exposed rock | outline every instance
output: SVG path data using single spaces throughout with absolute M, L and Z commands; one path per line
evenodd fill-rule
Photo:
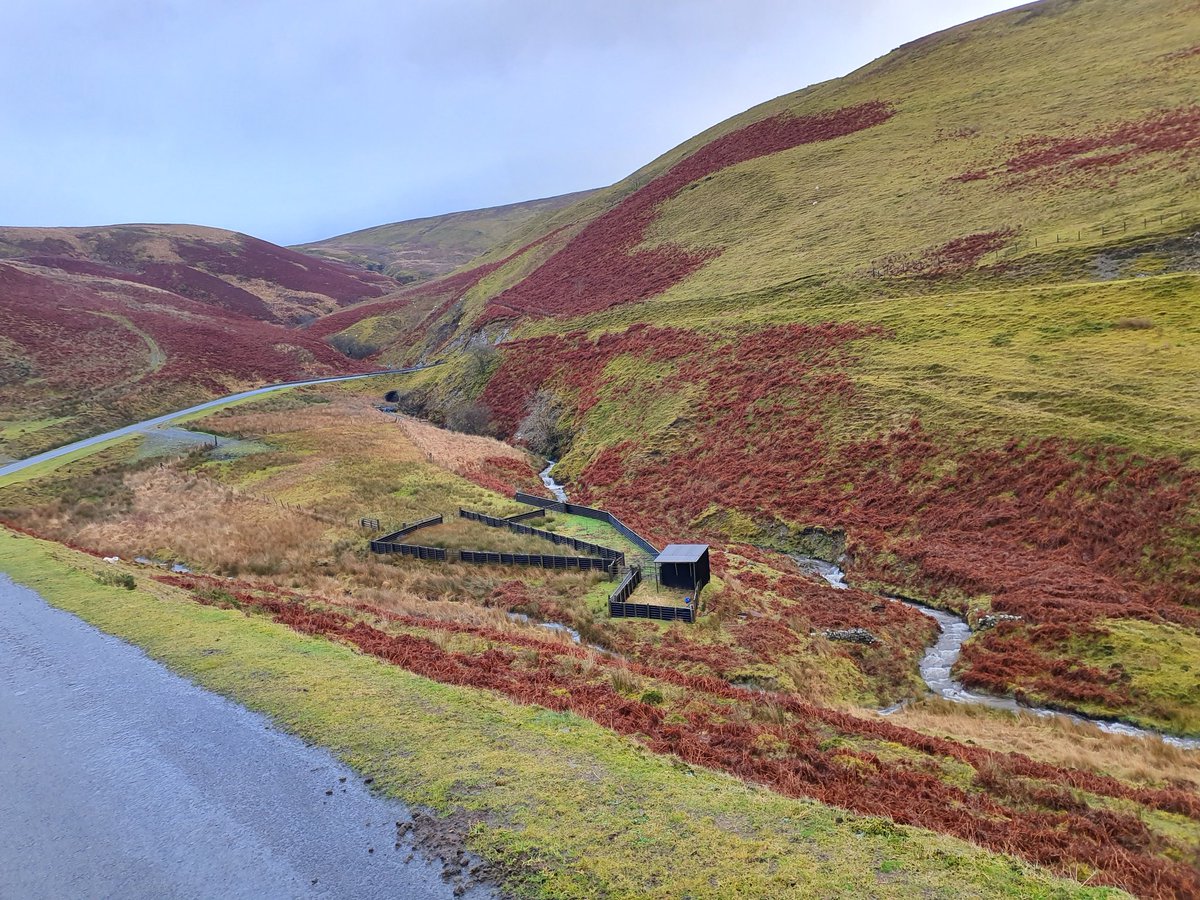
M 820 633 L 829 640 L 847 642 L 868 645 L 878 643 L 879 639 L 866 629 L 857 627 L 843 630 L 827 630 Z
M 975 630 L 978 631 L 986 630 L 994 627 L 1002 622 L 1009 621 L 1020 621 L 1023 616 L 1000 613 L 991 613 L 979 617 L 975 624 Z

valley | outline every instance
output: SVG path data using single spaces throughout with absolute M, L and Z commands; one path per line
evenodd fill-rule
M 1182 897 L 1200 895 L 1200 81 L 1200 19 L 1191 0 L 1145 0 L 1135 30 L 1118 0 L 1040 0 L 913 41 L 845 76 L 783 95 L 716 124 L 615 183 L 594 191 L 383 225 L 287 248 L 235 232 L 186 224 L 0 229 L 0 574 L 0 606 L 68 630 L 81 618 L 104 659 L 125 641 L 203 689 L 231 700 L 355 774 L 411 821 L 412 841 L 395 841 L 431 886 L 509 897 Z M 706 546 L 704 590 L 663 585 L 656 550 L 674 544 Z M 671 611 L 670 621 L 629 616 L 613 600 Z

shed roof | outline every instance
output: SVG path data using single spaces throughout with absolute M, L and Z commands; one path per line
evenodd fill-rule
M 687 563 L 698 562 L 709 549 L 709 545 L 701 544 L 669 544 L 656 558 L 656 563 Z

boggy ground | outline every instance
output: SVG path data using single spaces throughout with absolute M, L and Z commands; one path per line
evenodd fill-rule
M 696 626 L 608 620 L 602 613 L 610 582 L 587 576 L 373 559 L 362 552 L 366 535 L 353 526 L 360 514 L 404 522 L 459 505 L 505 514 L 516 504 L 432 463 L 398 424 L 351 391 L 320 389 L 260 402 L 209 418 L 204 429 L 251 439 L 262 452 L 220 461 L 191 456 L 172 462 L 136 462 L 132 447 L 66 466 L 52 479 L 0 489 L 0 504 L 27 527 L 109 554 L 154 553 L 159 559 L 182 559 L 196 574 L 159 577 L 160 589 L 204 607 L 227 608 L 360 651 L 432 680 L 492 693 L 557 714 L 571 713 L 690 765 L 720 770 L 788 797 L 807 797 L 890 821 L 914 824 L 1022 857 L 1085 881 L 1118 885 L 1148 896 L 1194 891 L 1200 832 L 1200 801 L 1176 758 L 1152 757 L 1141 767 L 1109 762 L 1100 736 L 1094 753 L 1066 757 L 1060 740 L 1030 739 L 1024 755 L 952 739 L 957 730 L 974 742 L 977 720 L 942 710 L 936 723 L 914 720 L 926 734 L 845 709 L 852 704 L 878 705 L 921 692 L 915 664 L 933 633 L 926 617 L 862 591 L 835 591 L 805 577 L 782 554 L 726 543 L 714 555 L 715 581 L 706 594 L 706 614 Z M 880 639 L 875 646 L 848 645 L 827 640 L 822 631 L 864 626 Z M 566 623 L 599 652 L 538 626 L 540 620 Z M 463 455 L 454 465 L 474 471 L 463 441 L 443 431 L 438 437 Z M 500 458 L 502 444 L 472 440 L 478 459 Z M 1004 721 L 1014 739 L 1033 730 L 1016 718 Z M 526 851 L 492 847 L 510 865 Z M 529 615 L 529 624 L 510 619 L 511 611 Z M 523 462 L 531 482 L 537 463 Z M 896 871 L 881 861 L 880 876 Z

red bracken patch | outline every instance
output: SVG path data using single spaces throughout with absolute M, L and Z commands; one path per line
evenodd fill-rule
M 1005 228 L 967 235 L 927 249 L 917 254 L 893 254 L 877 260 L 872 266 L 872 271 L 877 274 L 894 277 L 911 276 L 931 278 L 963 273 L 974 267 L 985 254 L 1002 249 L 1016 233 L 1015 229 Z
M 685 329 L 660 328 L 639 323 L 622 332 L 603 335 L 593 341 L 583 332 L 544 336 L 506 344 L 503 363 L 491 379 L 479 400 L 492 411 L 494 422 L 503 433 L 511 435 L 525 416 L 530 399 L 544 386 L 553 383 L 576 395 L 580 412 L 589 409 L 598 401 L 602 370 L 615 356 L 627 354 L 641 356 L 653 362 L 669 361 L 702 350 L 710 344 L 703 336 Z
M 687 391 L 695 400 L 668 453 L 643 453 L 634 436 L 597 454 L 574 486 L 578 501 L 603 505 L 654 541 L 685 534 L 722 541 L 719 515 L 710 533 L 697 526 L 715 505 L 742 513 L 767 527 L 779 522 L 846 529 L 851 539 L 855 575 L 936 594 L 953 588 L 969 596 L 991 595 L 996 610 L 1020 615 L 1036 654 L 1019 642 L 984 641 L 979 657 L 964 657 L 993 690 L 1034 689 L 1063 703 L 1122 700 L 1126 691 L 1116 672 L 1092 671 L 1070 656 L 1065 639 L 1046 630 L 1060 624 L 1075 632 L 1106 617 L 1135 617 L 1195 626 L 1200 619 L 1200 562 L 1188 550 L 1200 536 L 1200 524 L 1188 513 L 1200 491 L 1200 474 L 1174 458 L 1147 459 L 1124 451 L 1047 439 L 968 448 L 927 433 L 916 419 L 878 434 L 850 434 L 838 424 L 862 406 L 847 369 L 855 361 L 850 342 L 887 337 L 880 329 L 844 324 L 775 326 L 725 342 L 676 329 L 641 328 L 592 340 L 579 332 L 506 344 L 504 359 L 484 394 L 504 429 L 516 428 L 529 398 L 542 386 L 556 387 L 585 411 L 604 388 L 604 367 L 620 351 L 673 359 L 677 374 L 659 386 L 643 385 L 642 390 Z M 808 601 L 798 583 L 783 577 L 776 588 L 797 603 L 792 611 L 774 610 L 798 631 L 808 626 L 787 616 L 804 616 L 813 627 L 877 626 L 882 620 L 854 598 L 825 607 Z M 1036 668 L 1043 675 L 1036 684 L 1025 677 Z
M 463 472 L 463 476 L 484 487 L 505 496 L 510 496 L 517 491 L 521 491 L 540 495 L 545 493 L 544 486 L 529 463 L 506 456 L 498 456 L 485 458 L 482 463 Z
M 0 263 L 0 315 L 5 323 L 5 337 L 17 345 L 29 360 L 34 375 L 56 388 L 71 387 L 77 392 L 143 378 L 147 382 L 172 382 L 220 394 L 239 384 L 285 381 L 306 373 L 343 374 L 364 369 L 312 337 L 177 295 L 166 295 L 126 280 L 118 290 L 98 290 L 81 282 L 67 281 Z M 157 372 L 144 372 L 144 343 L 120 322 L 136 322 L 138 328 L 150 335 L 167 358 Z
M 551 316 L 579 315 L 655 296 L 686 277 L 718 254 L 719 250 L 694 251 L 668 245 L 637 251 L 660 206 L 691 183 L 724 168 L 801 145 L 830 140 L 882 124 L 895 113 L 887 103 L 871 102 L 807 116 L 778 115 L 755 123 L 715 139 L 621 201 L 618 206 L 589 223 L 571 242 L 526 278 L 490 301 L 479 323 L 524 315 Z
M 156 576 L 157 580 L 190 590 L 199 602 L 258 610 L 301 633 L 328 637 L 435 681 L 497 692 L 517 702 L 573 712 L 642 742 L 652 751 L 676 756 L 688 763 L 721 770 L 789 796 L 805 796 L 865 814 L 936 830 L 1063 871 L 1081 863 L 1096 871 L 1096 879 L 1152 898 L 1195 893 L 1200 887 L 1195 869 L 1165 857 L 1175 849 L 1151 832 L 1136 815 L 1089 806 L 1063 787 L 1127 800 L 1193 817 L 1200 816 L 1200 804 L 1186 791 L 1133 788 L 1114 779 L 1040 763 L 1018 754 L 989 751 L 809 704 L 788 695 L 757 693 L 714 679 L 638 664 L 626 666 L 635 675 L 687 689 L 688 699 L 673 718 L 661 707 L 624 696 L 615 689 L 608 672 L 624 664 L 577 647 L 484 627 L 395 614 L 362 603 L 342 606 L 311 602 L 290 591 L 195 576 Z M 822 739 L 830 732 L 860 739 L 888 741 L 929 757 L 920 763 L 883 758 L 872 751 Z M 483 638 L 487 648 L 476 652 L 449 651 L 428 636 L 387 630 L 393 625 L 436 633 L 467 633 Z M 939 756 L 955 760 L 975 769 L 972 790 L 948 783 L 938 772 Z M 762 723 L 749 712 L 765 701 L 788 714 L 787 722 Z M 730 716 L 731 703 L 745 710 L 741 716 Z
M 1200 105 L 1191 105 L 1149 114 L 1142 119 L 1111 124 L 1081 135 L 1067 136 L 1033 136 L 1016 143 L 1013 155 L 998 165 L 966 172 L 951 179 L 960 183 L 1001 177 L 1009 188 L 1092 178 L 1102 173 L 1113 174 L 1117 168 L 1132 161 L 1172 154 L 1186 159 L 1200 147 Z
M 203 241 L 177 240 L 175 250 L 185 262 L 213 274 L 265 280 L 291 290 L 320 294 L 332 298 L 342 305 L 380 296 L 395 284 L 388 278 L 338 262 L 304 254 L 244 235 L 238 235 L 239 245 L 236 251 Z

